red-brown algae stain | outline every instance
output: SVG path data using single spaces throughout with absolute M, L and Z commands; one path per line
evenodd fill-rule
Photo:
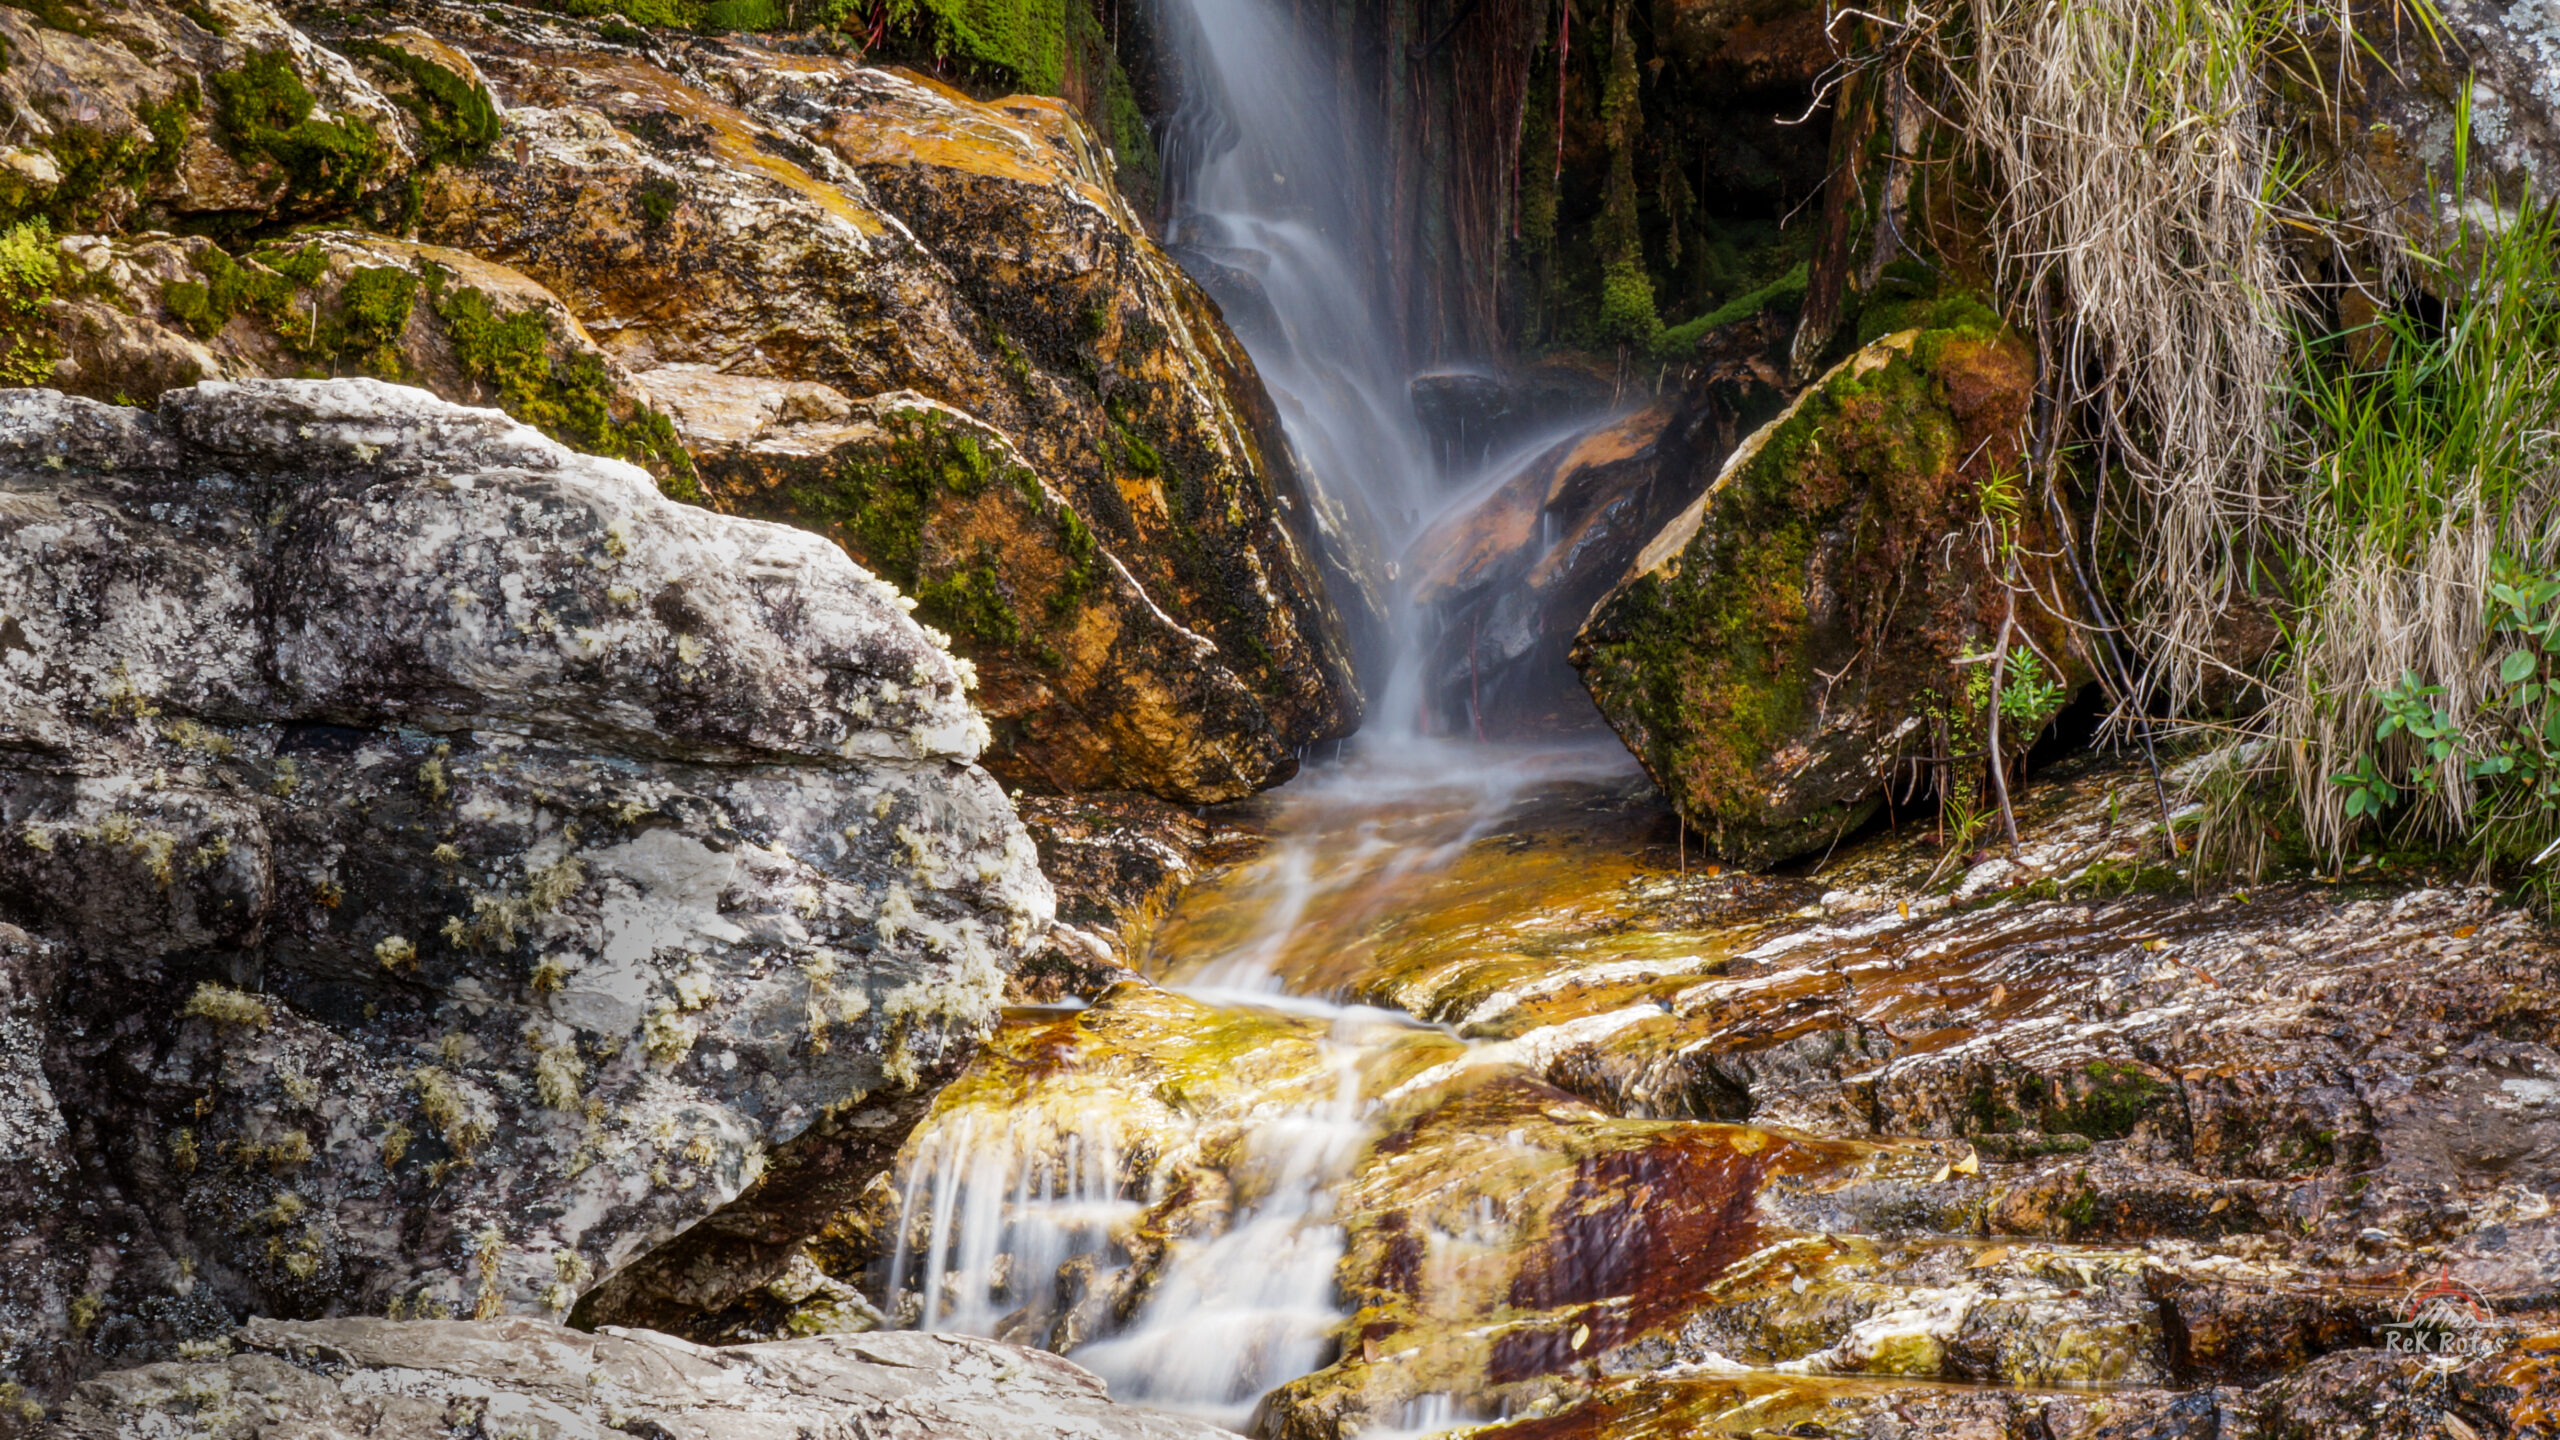
M 1677 1317 L 1733 1262 L 1758 1247 L 1760 1228 L 1754 1214 L 1759 1189 L 1786 1146 L 1753 1131 L 1703 1126 L 1662 1130 L 1635 1147 L 1605 1151 L 1583 1158 L 1563 1199 L 1549 1217 L 1547 1238 L 1524 1258 L 1507 1298 L 1518 1311 L 1565 1312 L 1547 1326 L 1511 1330 L 1493 1343 L 1488 1378 L 1496 1385 L 1556 1372 Z

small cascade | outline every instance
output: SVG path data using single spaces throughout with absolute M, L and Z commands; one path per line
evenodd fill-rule
M 1383 653 L 1367 656 L 1372 721 L 1350 748 L 1315 757 L 1284 794 L 1272 845 L 1191 922 L 1172 924 L 1143 964 L 1167 989 L 1125 1007 L 1165 1020 L 1122 1052 L 1055 1016 L 1015 1015 L 968 1078 L 946 1090 L 901 1154 L 893 1251 L 875 1274 L 899 1323 L 987 1336 L 1062 1352 L 1106 1379 L 1117 1400 L 1178 1409 L 1244 1430 L 1264 1394 L 1332 1363 L 1347 1316 L 1339 1289 L 1348 1246 L 1337 1195 L 1378 1136 L 1383 1098 L 1412 1075 L 1455 1063 L 1467 1044 L 1402 1012 L 1354 1003 L 1347 983 L 1373 934 L 1537 786 L 1626 775 L 1630 759 L 1617 744 L 1532 751 L 1448 739 L 1449 717 L 1432 714 L 1421 666 L 1439 624 L 1395 577 L 1415 537 L 1494 498 L 1570 432 L 1435 450 L 1409 398 L 1410 366 L 1367 260 L 1384 191 L 1363 160 L 1378 148 L 1343 132 L 1326 59 L 1306 52 L 1285 9 L 1266 0 L 1188 0 L 1168 30 L 1201 85 L 1164 144 L 1177 202 L 1168 244 L 1216 298 L 1257 364 L 1330 527 L 1338 568 L 1386 610 Z M 1471 1216 L 1424 1238 L 1431 1265 L 1506 1243 L 1496 1217 Z M 1447 1395 L 1418 1399 L 1386 1432 L 1426 1434 L 1472 1418 Z M 1455 1273 L 1428 1282 L 1457 1295 Z
M 1126 1330 L 1069 1353 L 1126 1398 L 1192 1411 L 1241 1428 L 1262 1392 L 1325 1363 L 1343 1315 L 1336 1300 L 1336 1272 L 1344 1251 L 1344 1234 L 1334 1219 L 1333 1191 L 1368 1138 L 1356 1069 L 1346 1052 L 1339 1063 L 1337 1092 L 1327 1103 L 1268 1115 L 1246 1133 L 1229 1181 L 1236 1186 L 1235 1213 L 1223 1234 L 1174 1240 L 1152 1295 Z

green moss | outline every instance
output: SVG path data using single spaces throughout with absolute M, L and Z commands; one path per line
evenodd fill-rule
M 192 0 L 183 0 L 174 7 L 179 13 L 216 38 L 228 37 L 231 28 L 229 23 L 203 5 Z
M 1763 771 L 1770 757 L 1805 733 L 1814 707 L 1816 643 L 1838 642 L 1866 658 L 1867 705 L 1898 706 L 1934 675 L 1914 656 L 1931 644 L 1930 574 L 1914 575 L 1921 551 L 1974 514 L 1942 374 L 1987 388 L 2016 370 L 2015 355 L 1970 332 L 1931 332 L 1862 373 L 1842 372 L 1802 399 L 1720 483 L 1706 519 L 1674 564 L 1633 578 L 1590 620 L 1579 657 L 1594 698 L 1675 801 L 1725 854 L 1750 864 L 1772 861 L 1813 848 L 1874 810 L 1873 796 L 1828 807 L 1782 807 Z M 1826 577 L 1845 604 L 1815 632 L 1805 593 L 1811 565 L 1839 533 L 1842 572 Z
M 705 32 L 756 31 L 778 28 L 785 23 L 784 11 L 772 0 L 708 0 L 695 27 Z
M 682 189 L 676 182 L 666 177 L 653 177 L 636 188 L 633 194 L 648 227 L 652 229 L 664 226 L 671 219 L 682 200 Z
M 1646 350 L 1653 349 L 1663 331 L 1655 306 L 1652 282 L 1639 261 L 1625 259 L 1604 268 L 1598 326 L 1604 342 Z
M 372 125 L 360 118 L 337 122 L 311 119 L 316 103 L 284 50 L 266 50 L 249 53 L 239 68 L 214 75 L 209 83 L 217 101 L 225 147 L 243 161 L 272 160 L 283 173 L 283 193 L 286 199 L 338 208 L 351 204 L 384 167 L 388 155 Z
M 464 372 L 493 391 L 500 409 L 558 440 L 586 452 L 648 464 L 661 474 L 661 487 L 674 497 L 698 504 L 702 497 L 695 468 L 666 417 L 643 405 L 627 419 L 615 419 L 613 381 L 600 356 L 561 348 L 550 312 L 530 308 L 502 315 L 486 293 L 475 288 L 446 288 L 438 275 L 432 305 L 444 327 L 456 363 Z
M 416 121 L 419 128 L 419 159 L 423 165 L 467 161 L 484 155 L 500 136 L 500 121 L 489 91 L 446 68 L 396 45 L 361 39 L 342 46 L 345 53 L 371 60 L 399 76 L 407 85 L 392 96 Z
M 154 149 L 129 135 L 113 135 L 84 124 L 63 124 L 46 144 L 61 174 L 61 180 L 41 203 L 41 211 L 66 231 L 102 227 L 121 206 L 110 204 L 138 188 L 146 176 Z
M 196 270 L 205 277 L 203 281 L 174 281 L 164 284 L 161 300 L 170 313 L 199 338 L 212 338 L 236 315 L 248 310 L 279 324 L 291 311 L 296 281 L 265 266 L 246 267 L 221 250 L 209 248 L 193 260 Z
M 864 564 L 917 599 L 919 617 L 961 639 L 995 646 L 1018 646 L 1051 667 L 1064 663 L 1055 649 L 1036 637 L 1020 612 L 1020 583 L 1005 573 L 999 555 L 983 543 L 959 566 L 928 565 L 926 532 L 946 497 L 978 497 L 999 486 L 1009 487 L 1028 509 L 1053 524 L 1064 573 L 1039 599 L 1041 615 L 1053 621 L 1067 615 L 1099 582 L 1100 553 L 1093 534 L 1071 508 L 1050 502 L 1032 473 L 1002 456 L 971 430 L 957 427 L 933 412 L 898 412 L 882 421 L 893 437 L 883 451 L 842 455 L 784 492 L 793 519 L 841 538 Z
M 1663 330 L 1654 347 L 1661 356 L 1680 356 L 1692 350 L 1713 329 L 1750 319 L 1768 309 L 1794 310 L 1800 306 L 1808 287 L 1809 267 L 1801 261 L 1776 280 L 1733 299 L 1703 315 Z
M 0 0 L 0 4 L 29 15 L 41 26 L 86 36 L 91 30 L 90 20 L 82 13 L 87 7 L 72 0 Z
M 41 321 L 45 305 L 54 295 L 61 277 L 60 259 L 49 227 L 41 219 L 21 223 L 0 235 L 0 384 L 21 386 L 48 383 L 52 377 L 55 347 L 52 329 Z
M 174 175 L 183 156 L 192 117 L 201 110 L 201 95 L 190 77 L 176 95 L 166 102 L 140 101 L 134 107 L 136 113 L 153 135 L 153 144 L 143 158 L 143 169 L 148 175 L 159 177 Z
M 982 544 L 969 565 L 936 577 L 920 580 L 914 590 L 920 617 L 954 635 L 993 644 L 1013 645 L 1022 639 L 1022 625 L 1007 596 L 992 549 Z
M 325 346 L 334 359 L 383 378 L 399 378 L 405 368 L 398 349 L 413 310 L 419 284 L 418 276 L 405 268 L 367 267 L 354 270 L 340 293 L 334 332 Z
M 2066 1077 L 2054 1090 L 2056 1099 L 2044 1110 L 2041 1127 L 2045 1132 L 2079 1134 L 2094 1141 L 2122 1139 L 2174 1097 L 2174 1088 L 2135 1067 L 2093 1060 L 2079 1074 Z

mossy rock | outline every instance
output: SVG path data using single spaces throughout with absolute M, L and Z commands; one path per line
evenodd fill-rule
M 713 438 L 716 410 L 810 408 L 814 398 L 754 377 L 678 372 L 640 376 L 687 425 L 702 459 L 707 501 L 716 508 L 779 521 L 824 534 L 911 599 L 918 619 L 949 634 L 952 648 L 976 666 L 976 701 L 997 735 L 983 762 L 1007 783 L 1034 791 L 1132 790 L 1194 805 L 1236 798 L 1266 783 L 1291 757 L 1262 701 L 1210 642 L 1174 622 L 1061 489 L 1050 485 L 1013 441 L 971 415 L 907 391 L 855 403 L 832 397 L 835 414 Z
M 315 232 L 233 253 L 202 237 L 121 242 L 86 236 L 70 242 L 50 287 L 61 296 L 44 307 L 52 328 L 46 384 L 101 400 L 148 405 L 163 391 L 215 378 L 368 376 L 410 384 L 463 403 L 491 405 L 581 451 L 641 463 L 678 499 L 698 499 L 691 462 L 666 418 L 651 408 L 550 292 L 516 271 L 452 250 L 350 232 Z
M 1952 697 L 1965 694 L 1968 655 L 1992 649 L 2012 603 L 1995 514 L 2007 514 L 2017 565 L 2016 624 L 2066 686 L 2079 678 L 2063 622 L 2044 612 L 2024 587 L 2051 599 L 2071 592 L 2036 556 L 2049 550 L 2040 513 L 2016 501 L 2034 361 L 2019 338 L 1967 314 L 1951 326 L 1903 331 L 1861 348 L 1735 449 L 1701 497 L 1657 534 L 1583 628 L 1573 658 L 1600 709 L 1683 814 L 1732 862 L 1761 866 L 1825 846 L 1875 813 L 1896 760 L 1926 753 Z

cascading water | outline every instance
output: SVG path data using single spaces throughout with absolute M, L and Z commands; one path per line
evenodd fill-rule
M 1183 945 L 1167 981 L 1225 1014 L 1282 1013 L 1308 1028 L 1293 1080 L 1245 1115 L 1196 1116 L 1176 1105 L 1148 1109 L 1128 1127 L 1129 1099 L 1105 1086 L 1065 1112 L 947 1096 L 906 1149 L 886 1295 L 906 1323 L 1059 1348 L 1106 1379 L 1119 1399 L 1193 1411 L 1241 1428 L 1264 1391 L 1328 1363 L 1343 1318 L 1336 1273 L 1345 1251 L 1333 1194 L 1372 1136 L 1380 1058 L 1423 1028 L 1404 1014 L 1327 1000 L 1305 957 L 1388 907 L 1403 881 L 1455 857 L 1532 785 L 1628 769 L 1618 748 L 1537 755 L 1433 738 L 1418 669 L 1428 619 L 1398 599 L 1393 558 L 1430 525 L 1483 498 L 1555 437 L 1493 460 L 1436 454 L 1408 399 L 1409 363 L 1361 256 L 1377 255 L 1378 180 L 1362 162 L 1378 148 L 1342 131 L 1329 75 L 1266 0 L 1188 0 L 1188 24 L 1174 25 L 1196 96 L 1164 147 L 1179 200 L 1170 245 L 1219 300 L 1271 391 L 1301 465 L 1333 523 L 1336 570 L 1385 604 L 1388 633 L 1370 657 L 1371 721 L 1350 753 L 1292 783 L 1270 849 L 1253 865 L 1234 913 L 1252 917 L 1242 930 Z M 1458 1413 L 1445 1399 L 1417 1407 L 1400 1428 L 1439 1429 Z M 1198 1205 L 1167 1190 L 1206 1173 L 1228 1192 Z M 1141 1215 L 1191 1216 L 1161 1241 L 1139 1234 Z M 1106 1277 L 1145 1273 L 1137 1294 Z M 1163 1252 L 1143 1267 L 1128 1257 L 1161 1242 Z

